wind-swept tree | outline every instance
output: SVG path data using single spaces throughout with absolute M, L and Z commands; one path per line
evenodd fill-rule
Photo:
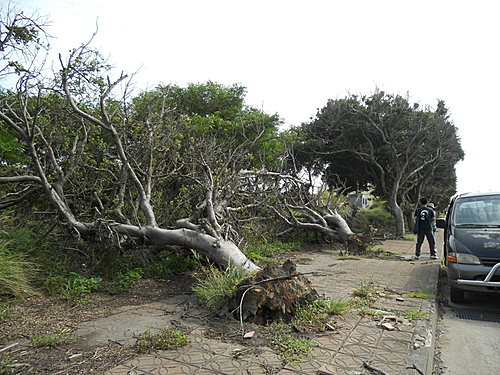
M 403 207 L 407 193 L 423 185 L 439 184 L 442 180 L 438 173 L 449 173 L 454 170 L 454 166 L 463 156 L 456 129 L 448 118 L 444 103 L 440 101 L 437 110 L 420 109 L 418 104 L 410 104 L 407 98 L 378 91 L 369 97 L 352 95 L 342 99 L 328 101 L 311 122 L 303 124 L 302 129 L 303 142 L 299 150 L 299 158 L 312 165 L 317 172 L 322 171 L 326 182 L 337 181 L 339 177 L 352 189 L 364 188 L 371 186 L 375 188 L 375 193 L 388 201 L 388 209 L 395 218 L 398 237 L 405 235 Z

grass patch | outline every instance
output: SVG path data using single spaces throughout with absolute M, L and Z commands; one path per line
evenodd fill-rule
M 337 316 L 351 311 L 350 299 L 325 299 L 321 298 L 298 308 L 296 315 L 291 323 L 285 323 L 282 321 L 272 323 L 267 327 L 271 335 L 273 344 L 279 352 L 284 363 L 300 362 L 306 357 L 310 355 L 314 342 L 300 335 L 291 327 L 297 327 L 300 332 L 302 329 L 322 332 L 326 330 L 328 325 L 330 325 L 333 316 Z
M 408 320 L 413 321 L 425 319 L 428 319 L 428 313 L 424 311 L 413 309 L 406 311 L 401 313 L 401 315 L 405 316 Z
M 30 276 L 28 276 L 37 270 L 33 263 L 26 261 L 24 255 L 13 253 L 8 250 L 9 242 L 0 239 L 0 295 L 10 295 L 19 298 L 27 297 L 36 293 L 30 284 Z
M 360 315 L 378 317 L 388 315 L 389 312 L 374 308 L 370 306 L 365 305 L 360 307 L 357 311 Z
M 136 349 L 140 352 L 145 353 L 151 350 L 165 350 L 177 348 L 186 345 L 190 342 L 186 334 L 182 331 L 170 328 L 166 328 L 157 334 L 151 334 L 148 332 L 146 332 L 139 337 L 136 344 Z
M 367 256 L 385 259 L 389 259 L 396 258 L 400 256 L 400 253 L 394 252 L 389 251 L 383 248 L 376 248 L 368 247 L 367 250 Z
M 353 291 L 353 295 L 360 298 L 365 299 L 373 299 L 377 297 L 378 293 L 375 289 L 374 284 L 374 282 L 370 280 L 362 280 L 359 288 Z
M 0 322 L 6 319 L 11 309 L 9 303 L 0 303 Z
M 404 296 L 409 297 L 431 300 L 433 300 L 437 297 L 435 295 L 424 290 L 425 291 L 414 291 L 409 293 Z
M 337 256 L 337 259 L 340 260 L 357 260 L 361 259 L 360 257 L 352 255 L 347 254 L 345 255 L 341 255 Z
M 240 268 L 235 266 L 230 265 L 223 271 L 219 270 L 216 266 L 204 267 L 203 270 L 204 278 L 196 277 L 197 281 L 192 290 L 197 294 L 203 304 L 208 308 L 215 311 L 221 308 L 226 304 L 240 282 L 249 275 Z
M 267 327 L 272 336 L 272 340 L 273 344 L 280 354 L 282 359 L 285 364 L 301 361 L 311 354 L 312 348 L 314 344 L 312 340 L 298 336 L 289 325 L 283 322 L 274 322 Z
M 331 321 L 331 317 L 345 314 L 351 310 L 350 300 L 346 298 L 340 299 L 326 299 L 320 298 L 306 305 L 299 307 L 297 310 L 296 316 L 293 321 L 293 324 L 317 331 L 324 331 L 327 324 Z
M 61 345 L 68 344 L 77 341 L 76 337 L 68 333 L 51 333 L 53 334 L 40 335 L 35 335 L 31 338 L 31 342 L 33 346 L 40 347 L 44 347 L 46 348 L 51 347 L 55 347 Z

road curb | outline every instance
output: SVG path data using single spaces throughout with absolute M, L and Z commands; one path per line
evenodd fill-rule
M 429 315 L 427 319 L 418 321 L 415 326 L 415 334 L 411 344 L 412 346 L 408 356 L 407 367 L 403 373 L 405 375 L 418 375 L 420 370 L 425 375 L 432 375 L 434 363 L 434 358 L 438 310 L 437 301 L 433 300 L 431 301 L 425 300 L 422 304 L 422 310 L 427 311 Z

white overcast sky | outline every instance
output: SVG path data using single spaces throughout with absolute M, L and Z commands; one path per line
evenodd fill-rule
M 459 191 L 500 191 L 499 153 L 500 145 L 499 106 L 500 72 L 500 0 L 424 0 L 416 1 L 392 0 L 138 0 L 11 0 L 11 4 L 17 5 L 28 14 L 34 10 L 49 17 L 52 23 L 49 31 L 56 39 L 52 41 L 53 48 L 64 53 L 89 39 L 98 24 L 99 30 L 94 45 L 100 49 L 120 71 L 132 73 L 140 69 L 135 79 L 139 86 L 152 88 L 161 82 L 182 85 L 210 80 L 224 84 L 238 83 L 248 88 L 247 103 L 270 113 L 278 113 L 288 125 L 297 125 L 313 116 L 328 100 L 343 97 L 349 93 L 372 94 L 376 87 L 393 94 L 410 95 L 412 101 L 435 107 L 438 98 L 446 102 L 459 133 L 466 158 L 457 167 Z M 0 0 L 5 6 L 9 0 Z

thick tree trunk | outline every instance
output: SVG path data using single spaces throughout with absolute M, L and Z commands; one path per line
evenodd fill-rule
M 401 207 L 398 205 L 396 201 L 389 200 L 388 208 L 395 220 L 396 228 L 396 237 L 401 238 L 403 238 L 405 234 L 404 217 L 403 211 Z
M 330 227 L 334 228 L 340 237 L 343 241 L 347 241 L 351 236 L 356 235 L 352 231 L 347 223 L 343 217 L 339 214 L 335 212 L 334 214 L 325 215 L 324 218 Z
M 229 265 L 241 267 L 243 269 L 250 272 L 259 270 L 261 268 L 256 265 L 233 243 L 229 241 L 218 240 L 209 235 L 185 228 L 168 230 L 156 227 L 141 227 L 123 224 L 116 224 L 112 228 L 118 233 L 130 236 L 144 238 L 149 242 L 156 245 L 176 245 L 194 249 L 201 254 L 206 256 L 212 261 L 221 266 L 226 267 Z

